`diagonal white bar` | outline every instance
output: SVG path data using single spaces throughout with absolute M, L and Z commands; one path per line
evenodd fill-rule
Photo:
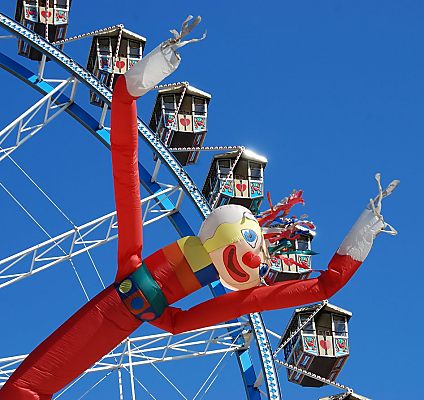
M 20 280 L 31 276 L 53 266 L 70 259 L 75 256 L 83 253 L 117 238 L 117 230 L 116 211 L 115 211 L 80 226 L 76 226 L 72 229 L 53 238 L 10 256 L 4 259 L 0 260 L 0 289 Z M 179 186 L 172 186 L 164 185 L 164 188 L 152 195 L 142 199 L 141 204 L 145 203 L 149 204 L 146 210 L 143 221 L 143 225 L 146 226 L 159 220 L 165 218 L 178 211 L 178 198 L 177 201 L 177 206 L 172 205 L 173 209 L 161 209 L 158 216 L 156 205 L 160 203 L 162 204 L 174 194 L 181 196 L 182 190 Z M 153 206 L 150 206 L 151 200 L 155 202 Z M 152 218 L 148 218 L 148 214 L 153 214 Z

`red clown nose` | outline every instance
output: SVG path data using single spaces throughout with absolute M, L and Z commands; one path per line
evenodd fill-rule
M 252 252 L 248 252 L 244 254 L 242 258 L 242 262 L 246 265 L 251 268 L 257 268 L 260 266 L 261 262 L 261 258 L 257 255 Z

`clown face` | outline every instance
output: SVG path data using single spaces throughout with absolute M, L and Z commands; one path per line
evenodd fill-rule
M 199 236 L 204 246 L 216 268 L 219 274 L 221 283 L 226 287 L 233 290 L 241 290 L 260 285 L 261 268 L 263 270 L 267 262 L 268 258 L 264 240 L 261 229 L 256 219 L 248 209 L 237 205 L 228 205 L 217 208 L 207 219 L 202 226 Z

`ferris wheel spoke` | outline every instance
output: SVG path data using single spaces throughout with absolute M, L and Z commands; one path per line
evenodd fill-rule
M 31 138 L 69 107 L 72 103 L 74 98 L 77 81 L 73 76 L 65 80 L 61 80 L 57 86 L 33 105 L 29 108 L 13 121 L 0 131 L 0 162 Z M 68 88 L 72 93 L 68 96 L 63 95 Z M 9 144 L 8 147 L 4 147 L 7 139 Z
M 204 388 L 204 390 L 203 395 L 199 399 L 203 399 L 206 394 L 216 380 L 219 374 L 226 365 L 226 362 L 224 365 L 223 362 L 226 358 L 228 363 L 229 358 L 228 357 L 229 351 L 228 351 L 223 354 L 223 355 L 219 360 L 208 376 L 198 390 L 194 396 L 192 400 L 194 400 L 200 395 Z M 237 339 L 238 338 L 234 339 L 233 343 L 237 340 Z M 234 353 L 231 353 L 231 357 Z
M 185 400 L 189 400 L 177 386 L 162 372 L 158 366 L 153 363 L 152 362 L 151 367 L 152 367 L 162 376 L 181 397 Z M 134 398 L 135 400 L 135 397 Z
M 83 399 L 98 386 L 113 373 L 111 371 L 107 373 L 94 384 L 86 391 L 84 392 L 82 396 L 79 397 L 75 400 L 81 400 Z
M 87 375 L 87 372 L 84 372 L 77 378 L 68 385 L 53 398 L 53 400 L 55 400 L 59 398 L 64 395 L 67 391 L 77 384 L 80 381 Z M 109 373 L 108 371 L 107 373 Z
M 136 376 L 132 375 L 128 367 L 123 367 L 130 377 L 132 376 L 134 378 L 132 378 L 135 384 L 136 382 L 152 399 L 157 400 L 157 399 L 147 388 Z M 123 399 L 123 395 L 122 394 L 121 396 L 120 400 Z M 121 391 L 120 394 L 121 394 L 123 393 Z M 119 369 L 118 371 L 120 371 Z
M 80 226 L 76 226 L 72 229 L 66 232 L 4 259 L 0 260 L 0 289 L 22 279 L 29 277 L 46 269 L 68 260 L 80 254 L 85 253 L 92 249 L 107 243 L 117 238 L 117 230 L 116 211 Z M 142 199 L 141 204 L 153 201 L 162 206 L 170 207 L 162 209 L 160 215 L 155 215 L 151 218 L 145 218 L 144 224 L 146 226 L 177 212 L 180 203 L 177 199 L 177 206 L 173 206 L 170 196 L 175 195 L 180 199 L 182 195 L 181 189 L 177 186 L 168 186 L 168 185 L 154 194 Z M 153 204 L 148 215 L 157 210 Z M 12 268 L 18 271 L 11 273 Z
M 56 204 L 53 200 L 29 175 L 10 155 L 7 156 L 10 160 L 24 175 L 48 201 L 54 208 L 58 210 L 65 219 L 75 228 L 75 225 L 65 212 Z M 76 267 L 73 261 L 70 257 L 69 261 L 75 274 L 80 286 L 82 289 L 88 302 L 89 297 L 86 289 L 80 277 Z M 91 254 L 87 248 L 87 254 L 94 269 L 104 289 L 105 286 L 97 267 Z M 63 254 L 65 254 L 64 250 L 61 248 L 57 242 L 55 242 L 59 247 Z M 47 231 L 40 226 L 47 235 Z M 81 239 L 82 239 L 80 231 L 78 233 Z M 30 216 L 34 221 L 34 219 L 30 214 Z M 85 243 L 82 244 L 86 247 Z

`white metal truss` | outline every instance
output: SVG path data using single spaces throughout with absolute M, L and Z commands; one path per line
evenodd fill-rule
M 65 80 L 59 80 L 57 85 L 54 90 L 47 94 L 28 109 L 12 122 L 0 131 L 0 161 L 2 160 L 18 148 L 42 129 L 50 122 L 68 108 L 73 102 L 76 90 L 76 86 L 78 82 L 73 76 Z M 60 98 L 68 88 L 70 91 L 70 95 L 66 97 L 67 101 L 60 104 Z M 4 147 L 5 140 L 8 139 L 8 147 Z
M 217 325 L 174 335 L 167 333 L 162 333 L 126 339 L 110 353 L 106 355 L 84 373 L 98 373 L 124 369 L 133 370 L 135 366 L 149 365 L 166 362 L 235 352 L 246 348 L 243 341 L 235 341 L 234 336 L 238 337 L 248 335 L 251 328 L 247 322 L 237 322 Z M 0 387 L 2 386 L 27 355 L 0 358 Z
M 169 333 L 163 333 L 134 338 L 128 338 L 123 349 L 111 353 L 102 358 L 98 363 L 88 370 L 88 372 L 95 372 L 113 369 L 124 366 L 129 367 L 131 362 L 133 367 L 141 365 L 156 363 L 216 354 L 243 349 L 244 345 L 234 342 L 234 338 L 230 333 L 235 333 L 241 335 L 250 328 L 249 323 L 230 323 L 208 327 L 176 335 Z M 116 365 L 115 358 L 120 358 L 120 364 Z M 131 354 L 132 361 L 128 360 Z
M 0 260 L 0 289 L 20 280 L 31 276 L 53 266 L 117 238 L 117 223 L 115 211 L 80 226 L 76 226 L 72 229 L 55 237 L 4 259 Z M 161 184 L 162 190 L 141 200 L 141 204 L 147 203 L 143 217 L 143 227 L 169 216 L 178 211 L 182 200 L 183 192 L 180 187 Z M 177 196 L 176 205 L 169 201 L 173 195 Z M 167 203 L 172 204 L 172 208 L 166 209 Z
M 180 209 L 184 194 L 183 190 L 178 186 L 165 185 L 160 183 L 160 185 L 166 188 L 167 192 L 162 193 L 158 196 L 154 197 L 146 198 L 146 204 L 144 208 L 143 219 L 143 226 L 149 223 L 151 223 L 163 218 L 164 216 L 168 216 Z M 170 210 L 163 208 L 163 204 L 157 201 L 157 197 L 164 195 L 162 194 L 166 194 L 168 198 L 174 194 L 178 194 L 178 196 L 174 207 Z M 155 214 L 155 217 L 148 218 L 149 214 Z

